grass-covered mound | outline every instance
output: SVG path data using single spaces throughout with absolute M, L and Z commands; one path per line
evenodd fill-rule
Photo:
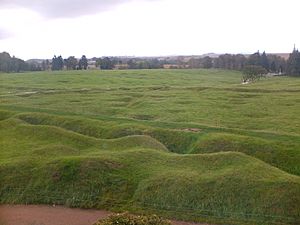
M 64 204 L 76 207 L 90 207 L 114 209 L 124 209 L 135 212 L 155 212 L 175 218 L 220 221 L 244 223 L 251 221 L 252 224 L 268 224 L 273 221 L 282 222 L 286 224 L 294 224 L 300 215 L 300 178 L 282 171 L 259 160 L 241 153 L 233 152 L 225 152 L 205 154 L 192 154 L 186 155 L 169 152 L 163 144 L 151 137 L 142 135 L 127 136 L 119 138 L 102 139 L 85 135 L 59 127 L 51 125 L 33 125 L 19 119 L 25 115 L 15 115 L 0 122 L 2 147 L 0 153 L 0 191 L 1 203 L 13 203 Z
M 112 120 L 87 119 L 80 117 L 60 116 L 41 113 L 27 113 L 15 114 L 6 112 L 5 115 L 14 115 L 14 118 L 20 119 L 26 123 L 34 125 L 47 125 L 61 128 L 91 137 L 106 139 L 124 138 L 124 144 L 133 146 L 138 142 L 142 145 L 144 143 L 150 147 L 152 142 L 156 146 L 154 139 L 158 141 L 170 151 L 183 154 L 190 153 L 208 153 L 226 151 L 235 151 L 244 153 L 262 160 L 270 164 L 290 173 L 300 175 L 300 139 L 296 136 L 286 136 L 271 134 L 267 134 L 251 132 L 246 132 L 234 131 L 218 129 L 202 128 L 193 132 L 183 128 L 177 127 L 171 127 L 165 128 L 154 126 L 151 124 L 142 124 L 132 121 L 122 121 L 116 122 Z M 151 142 L 143 140 L 152 137 Z M 136 136 L 133 139 L 127 136 Z
M 228 133 L 215 133 L 209 133 L 204 135 L 199 138 L 192 148 L 191 153 L 210 153 L 224 151 L 235 151 L 244 153 L 262 160 L 285 171 L 295 174 L 300 175 L 300 149 L 295 148 L 291 147 L 300 139 L 296 137 L 282 138 L 279 137 L 279 140 L 275 140 L 258 137 L 254 136 L 250 136 Z
M 176 129 L 166 129 L 154 127 L 147 125 L 140 124 L 132 121 L 126 121 L 102 120 L 94 120 L 78 117 L 70 117 L 45 114 L 46 113 L 23 113 L 16 115 L 16 118 L 20 119 L 30 124 L 35 125 L 46 125 L 55 126 L 59 127 L 85 135 L 98 138 L 111 139 L 129 136 L 134 135 L 146 135 L 151 136 L 159 141 L 165 145 L 170 151 L 180 153 L 184 153 L 188 152 L 193 142 L 197 140 L 198 136 L 197 134 L 190 132 L 184 132 L 184 130 Z

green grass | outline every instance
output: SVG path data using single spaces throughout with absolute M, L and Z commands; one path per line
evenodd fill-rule
M 241 76 L 239 72 L 216 70 L 128 70 L 123 71 L 81 71 L 45 73 L 1 74 L 0 123 L 1 140 L 0 159 L 0 203 L 64 204 L 69 206 L 88 208 L 106 208 L 112 210 L 126 210 L 143 213 L 156 213 L 172 218 L 228 224 L 298 224 L 300 215 L 300 118 L 300 79 L 284 77 L 269 78 L 249 85 L 240 85 Z
M 13 107 L 17 109 L 24 107 L 39 110 L 56 111 L 87 116 L 105 115 L 111 117 L 121 117 L 146 120 L 153 120 L 159 122 L 170 122 L 193 123 L 216 127 L 234 128 L 266 131 L 274 133 L 284 133 L 300 135 L 299 108 L 300 99 L 299 94 L 299 79 L 282 77 L 269 79 L 249 85 L 240 85 L 241 75 L 237 72 L 217 70 L 150 70 L 141 71 L 102 71 L 41 73 L 9 74 L 1 75 L 1 89 L 2 107 Z

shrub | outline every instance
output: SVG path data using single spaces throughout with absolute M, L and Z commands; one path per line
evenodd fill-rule
M 99 221 L 94 224 L 95 225 L 171 225 L 170 221 L 162 219 L 156 215 L 142 216 L 137 216 L 126 213 L 121 213 L 123 214 L 118 214 L 112 215 L 106 219 L 99 220 Z
M 243 72 L 243 82 L 252 81 L 258 80 L 268 73 L 266 69 L 260 66 L 250 65 L 249 66 L 245 66 L 242 72 Z

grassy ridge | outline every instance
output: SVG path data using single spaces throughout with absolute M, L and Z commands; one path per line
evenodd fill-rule
M 238 221 L 246 218 L 254 220 L 293 222 L 300 214 L 299 208 L 300 198 L 300 178 L 288 174 L 261 161 L 243 154 L 230 152 L 224 153 L 185 155 L 168 152 L 164 146 L 148 136 L 129 136 L 124 143 L 124 138 L 105 140 L 90 137 L 53 126 L 43 125 L 30 125 L 14 117 L 1 121 L 1 128 L 6 130 L 5 134 L 1 137 L 4 148 L 1 152 L 0 171 L 1 183 L 0 190 L 2 203 L 12 202 L 43 203 L 61 203 L 73 206 L 86 207 L 110 207 L 143 210 L 144 207 L 152 209 L 167 209 L 174 218 L 178 212 L 172 214 L 172 208 L 189 218 L 197 218 L 201 215 L 213 217 L 220 217 L 224 221 Z M 135 143 L 134 147 L 129 143 Z M 270 215 L 275 217 L 265 217 Z M 193 213 L 189 214 L 192 209 Z
M 183 154 L 208 153 L 224 151 L 233 151 L 242 152 L 260 159 L 270 164 L 290 173 L 300 175 L 300 156 L 299 152 L 300 146 L 300 137 L 273 135 L 270 137 L 262 137 L 261 133 L 234 133 L 220 129 L 209 129 L 201 128 L 195 132 L 187 131 L 183 128 L 178 127 L 172 128 L 159 128 L 155 126 L 143 125 L 137 122 L 120 122 L 86 119 L 78 117 L 73 117 L 59 116 L 40 113 L 23 113 L 15 115 L 15 117 L 27 123 L 35 125 L 47 125 L 59 127 L 85 135 L 98 138 L 109 139 L 124 137 L 131 135 L 147 135 L 157 140 L 165 146 L 170 151 Z M 3 111 L 3 115 L 12 115 L 8 111 Z
M 29 203 L 64 204 L 77 207 L 93 207 L 140 212 L 153 212 L 174 218 L 230 224 L 297 224 L 300 216 L 300 122 L 298 118 L 300 97 L 300 80 L 295 78 L 272 78 L 248 85 L 240 85 L 240 72 L 216 70 L 131 70 L 125 71 L 81 71 L 46 73 L 0 74 L 0 100 L 0 130 L 1 134 L 0 163 L 0 203 Z

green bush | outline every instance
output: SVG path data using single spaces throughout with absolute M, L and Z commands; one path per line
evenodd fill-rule
M 95 225 L 171 225 L 170 221 L 162 219 L 156 215 L 142 216 L 137 216 L 126 213 L 124 213 L 120 214 L 112 215 L 106 219 L 99 220 L 99 221 L 94 224 Z
M 261 66 L 251 65 L 247 65 L 249 66 L 245 66 L 242 72 L 243 72 L 243 82 L 246 82 L 258 80 L 266 75 L 269 72 L 266 69 Z

